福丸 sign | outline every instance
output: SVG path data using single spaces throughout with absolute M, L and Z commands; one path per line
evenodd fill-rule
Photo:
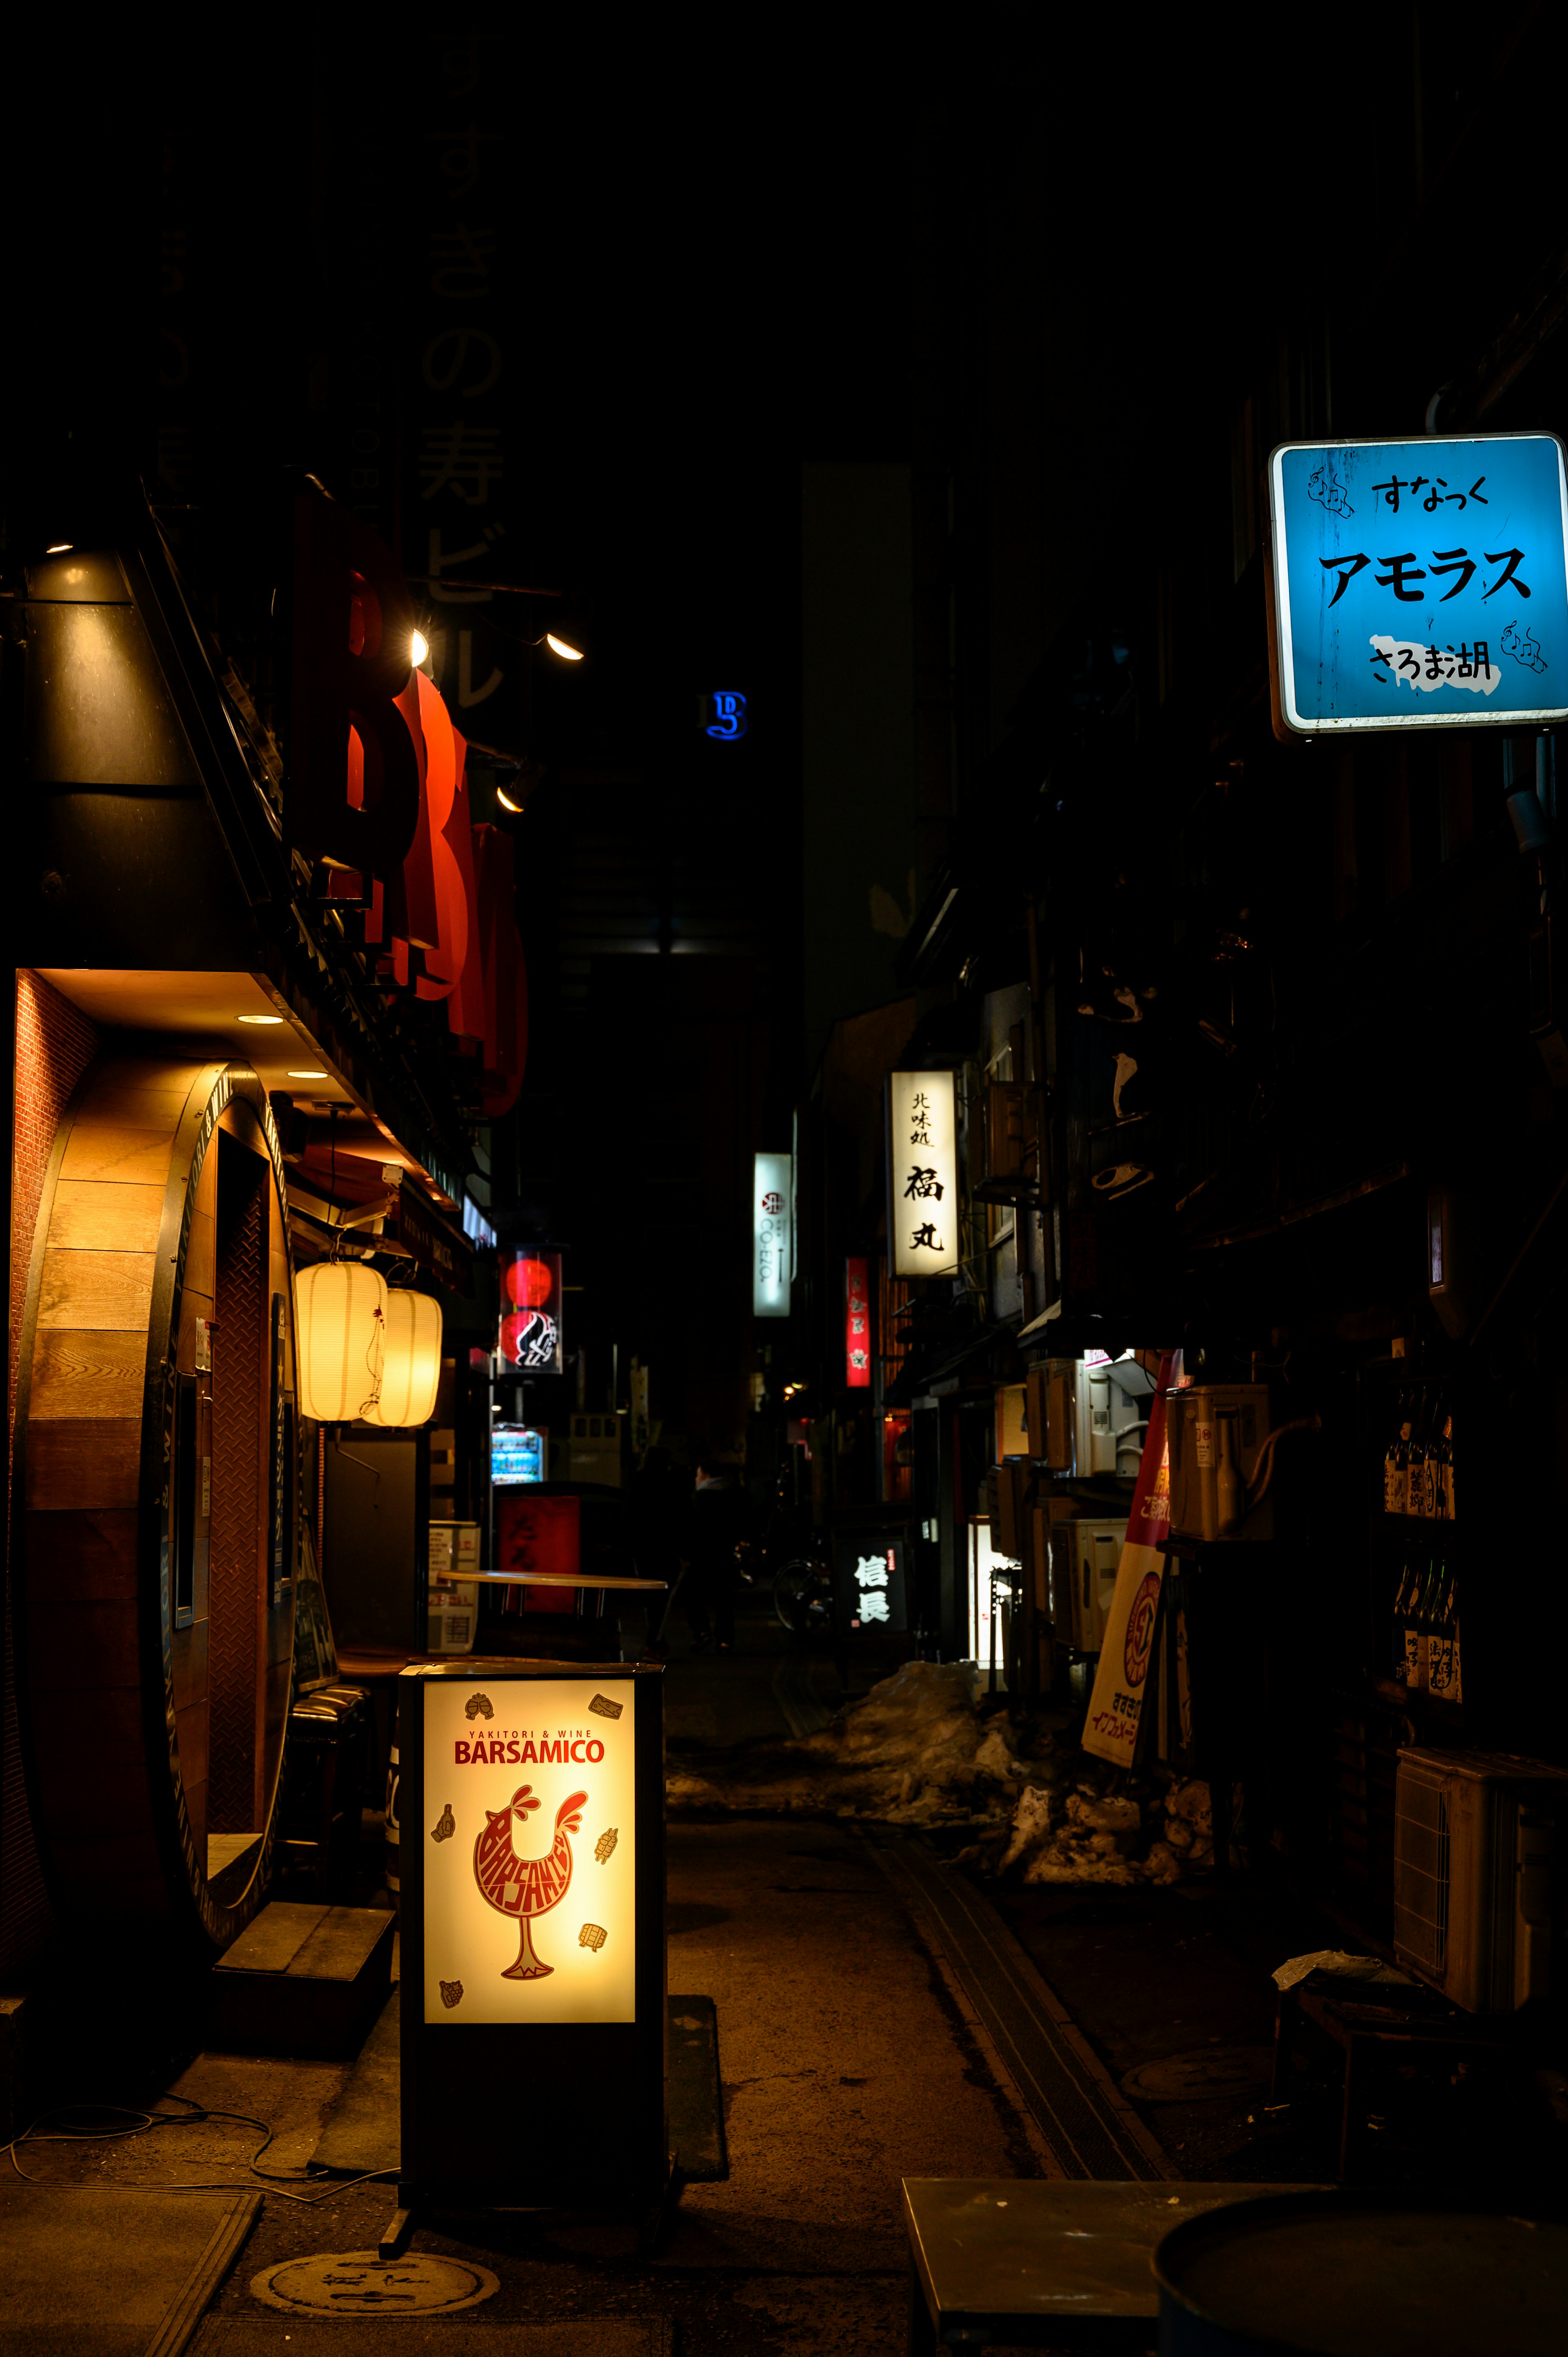
M 951 1071 L 894 1071 L 888 1078 L 889 1251 L 891 1273 L 896 1278 L 957 1275 L 960 1264 L 956 1087 Z
M 617 1663 L 568 1665 L 474 1658 L 411 1669 L 398 1681 L 403 1857 L 402 2193 L 407 2199 L 599 2208 L 657 2199 L 668 2177 L 661 1686 L 657 1669 Z
M 792 1157 L 787 1153 L 757 1153 L 754 1157 L 753 1252 L 752 1305 L 754 1317 L 780 1317 L 789 1316 L 791 1260 Z
M 1393 442 L 1298 443 L 1277 447 L 1269 464 L 1275 726 L 1281 735 L 1475 725 L 1547 723 L 1568 717 L 1568 490 L 1563 442 L 1551 434 L 1518 434 Z

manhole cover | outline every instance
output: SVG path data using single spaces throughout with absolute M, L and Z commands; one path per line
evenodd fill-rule
M 1125 2075 L 1121 2083 L 1124 2093 L 1134 2099 L 1151 2102 L 1195 2101 L 1254 2094 L 1270 2083 L 1273 2069 L 1273 2051 L 1267 2048 L 1214 2046 L 1158 2059 L 1140 2066 Z
M 296 2257 L 265 2270 L 251 2280 L 252 2296 L 269 2306 L 298 2315 L 391 2315 L 443 2312 L 471 2307 L 489 2298 L 499 2287 L 495 2274 L 474 2263 L 415 2251 L 398 2260 L 383 2261 L 372 2251 Z

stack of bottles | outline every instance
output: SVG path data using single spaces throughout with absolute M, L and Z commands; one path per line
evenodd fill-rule
M 1453 1424 L 1445 1386 L 1414 1386 L 1399 1394 L 1383 1461 L 1383 1506 L 1386 1513 L 1452 1522 L 1455 1519 Z
M 1455 1705 L 1463 1701 L 1459 1580 L 1456 1569 L 1439 1555 L 1424 1563 L 1408 1557 L 1402 1566 L 1395 1594 L 1391 1628 L 1392 1675 L 1408 1689 Z

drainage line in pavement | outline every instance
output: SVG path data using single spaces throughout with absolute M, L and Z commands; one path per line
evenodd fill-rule
M 1022 2100 L 1069 2177 L 1158 2182 L 1173 2174 L 1160 2146 L 1090 2051 L 1076 2026 L 998 1916 L 961 1874 L 944 1868 L 923 1842 L 872 1837 L 869 1846 L 879 1865 L 910 1909 L 929 1918 L 950 1964 L 993 2041 Z

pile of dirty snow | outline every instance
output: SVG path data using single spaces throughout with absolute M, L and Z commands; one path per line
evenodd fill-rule
M 1209 1785 L 1176 1777 L 1162 1769 L 1115 1792 L 1110 1789 L 1114 1774 L 1085 1756 L 1071 1777 L 1059 1781 L 1026 1783 L 1013 1812 L 1009 1841 L 993 1869 L 1000 1874 L 1022 1863 L 1024 1883 L 1172 1883 L 1212 1869 L 1213 1827 Z
M 1047 1772 L 1052 1738 L 1048 1732 L 984 1726 L 976 1708 L 973 1665 L 916 1662 L 905 1664 L 822 1732 L 747 1760 L 743 1756 L 726 1761 L 724 1775 L 703 1776 L 680 1769 L 667 1776 L 667 1797 L 674 1806 L 799 1810 L 909 1825 L 995 1824 L 1005 1817 L 1030 1778 Z
M 971 1826 L 978 1838 L 959 1860 L 998 1875 L 1019 1867 L 1025 1883 L 1172 1883 L 1212 1868 L 1213 1834 L 1208 1785 L 1159 1770 L 1132 1780 L 1037 1721 L 983 1720 L 976 1703 L 974 1664 L 915 1663 L 904 1664 L 823 1731 L 801 1740 L 727 1755 L 703 1775 L 682 1763 L 667 1775 L 666 1794 L 671 1807 L 799 1812 L 919 1827 Z

